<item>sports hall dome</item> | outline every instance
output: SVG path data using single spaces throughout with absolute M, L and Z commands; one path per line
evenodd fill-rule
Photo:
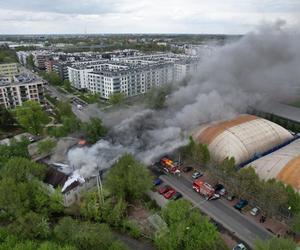
M 252 166 L 260 178 L 265 180 L 274 178 L 281 181 L 286 184 L 290 184 L 295 190 L 300 191 L 300 139 L 298 139 L 284 147 L 268 155 L 251 162 L 248 166 Z
M 249 160 L 257 154 L 261 154 L 293 139 L 293 137 L 289 131 L 278 125 L 265 119 L 250 115 L 242 115 L 233 119 L 210 124 L 202 127 L 197 131 L 193 135 L 194 140 L 203 144 L 207 144 L 212 157 L 214 159 L 219 162 L 223 160 L 227 157 L 234 157 L 236 164 L 240 164 Z

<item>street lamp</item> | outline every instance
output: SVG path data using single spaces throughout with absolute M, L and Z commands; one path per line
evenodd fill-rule
M 290 219 L 291 215 L 291 211 L 292 207 L 290 205 L 288 208 L 289 212 L 288 219 Z

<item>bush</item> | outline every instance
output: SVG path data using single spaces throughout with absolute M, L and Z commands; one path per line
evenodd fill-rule
M 128 232 L 132 237 L 136 238 L 140 238 L 142 235 L 142 233 L 140 227 L 133 221 L 127 219 L 125 220 L 124 220 L 122 224 L 122 228 L 124 232 Z

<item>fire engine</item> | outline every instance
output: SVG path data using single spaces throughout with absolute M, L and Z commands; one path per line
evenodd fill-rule
M 161 165 L 163 166 L 165 171 L 169 173 L 178 174 L 180 174 L 180 171 L 177 165 L 173 163 L 175 162 L 174 161 L 167 157 L 163 157 L 160 161 Z
M 193 189 L 198 193 L 204 196 L 208 199 L 209 199 L 215 195 L 215 189 L 209 184 L 203 181 L 198 179 L 193 182 Z

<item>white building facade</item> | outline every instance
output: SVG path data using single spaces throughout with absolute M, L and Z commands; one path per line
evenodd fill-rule
M 114 58 L 113 60 L 107 61 L 101 60 L 97 61 L 77 63 L 72 66 L 68 67 L 69 82 L 77 89 L 85 89 L 99 94 L 101 98 L 108 99 L 114 93 L 123 93 L 129 97 L 145 93 L 153 87 L 163 85 L 181 80 L 188 75 L 196 72 L 198 67 L 198 61 L 194 60 L 186 60 L 182 61 L 182 59 L 186 59 L 186 56 L 170 56 L 170 54 L 160 54 L 156 55 L 152 55 L 124 58 Z

